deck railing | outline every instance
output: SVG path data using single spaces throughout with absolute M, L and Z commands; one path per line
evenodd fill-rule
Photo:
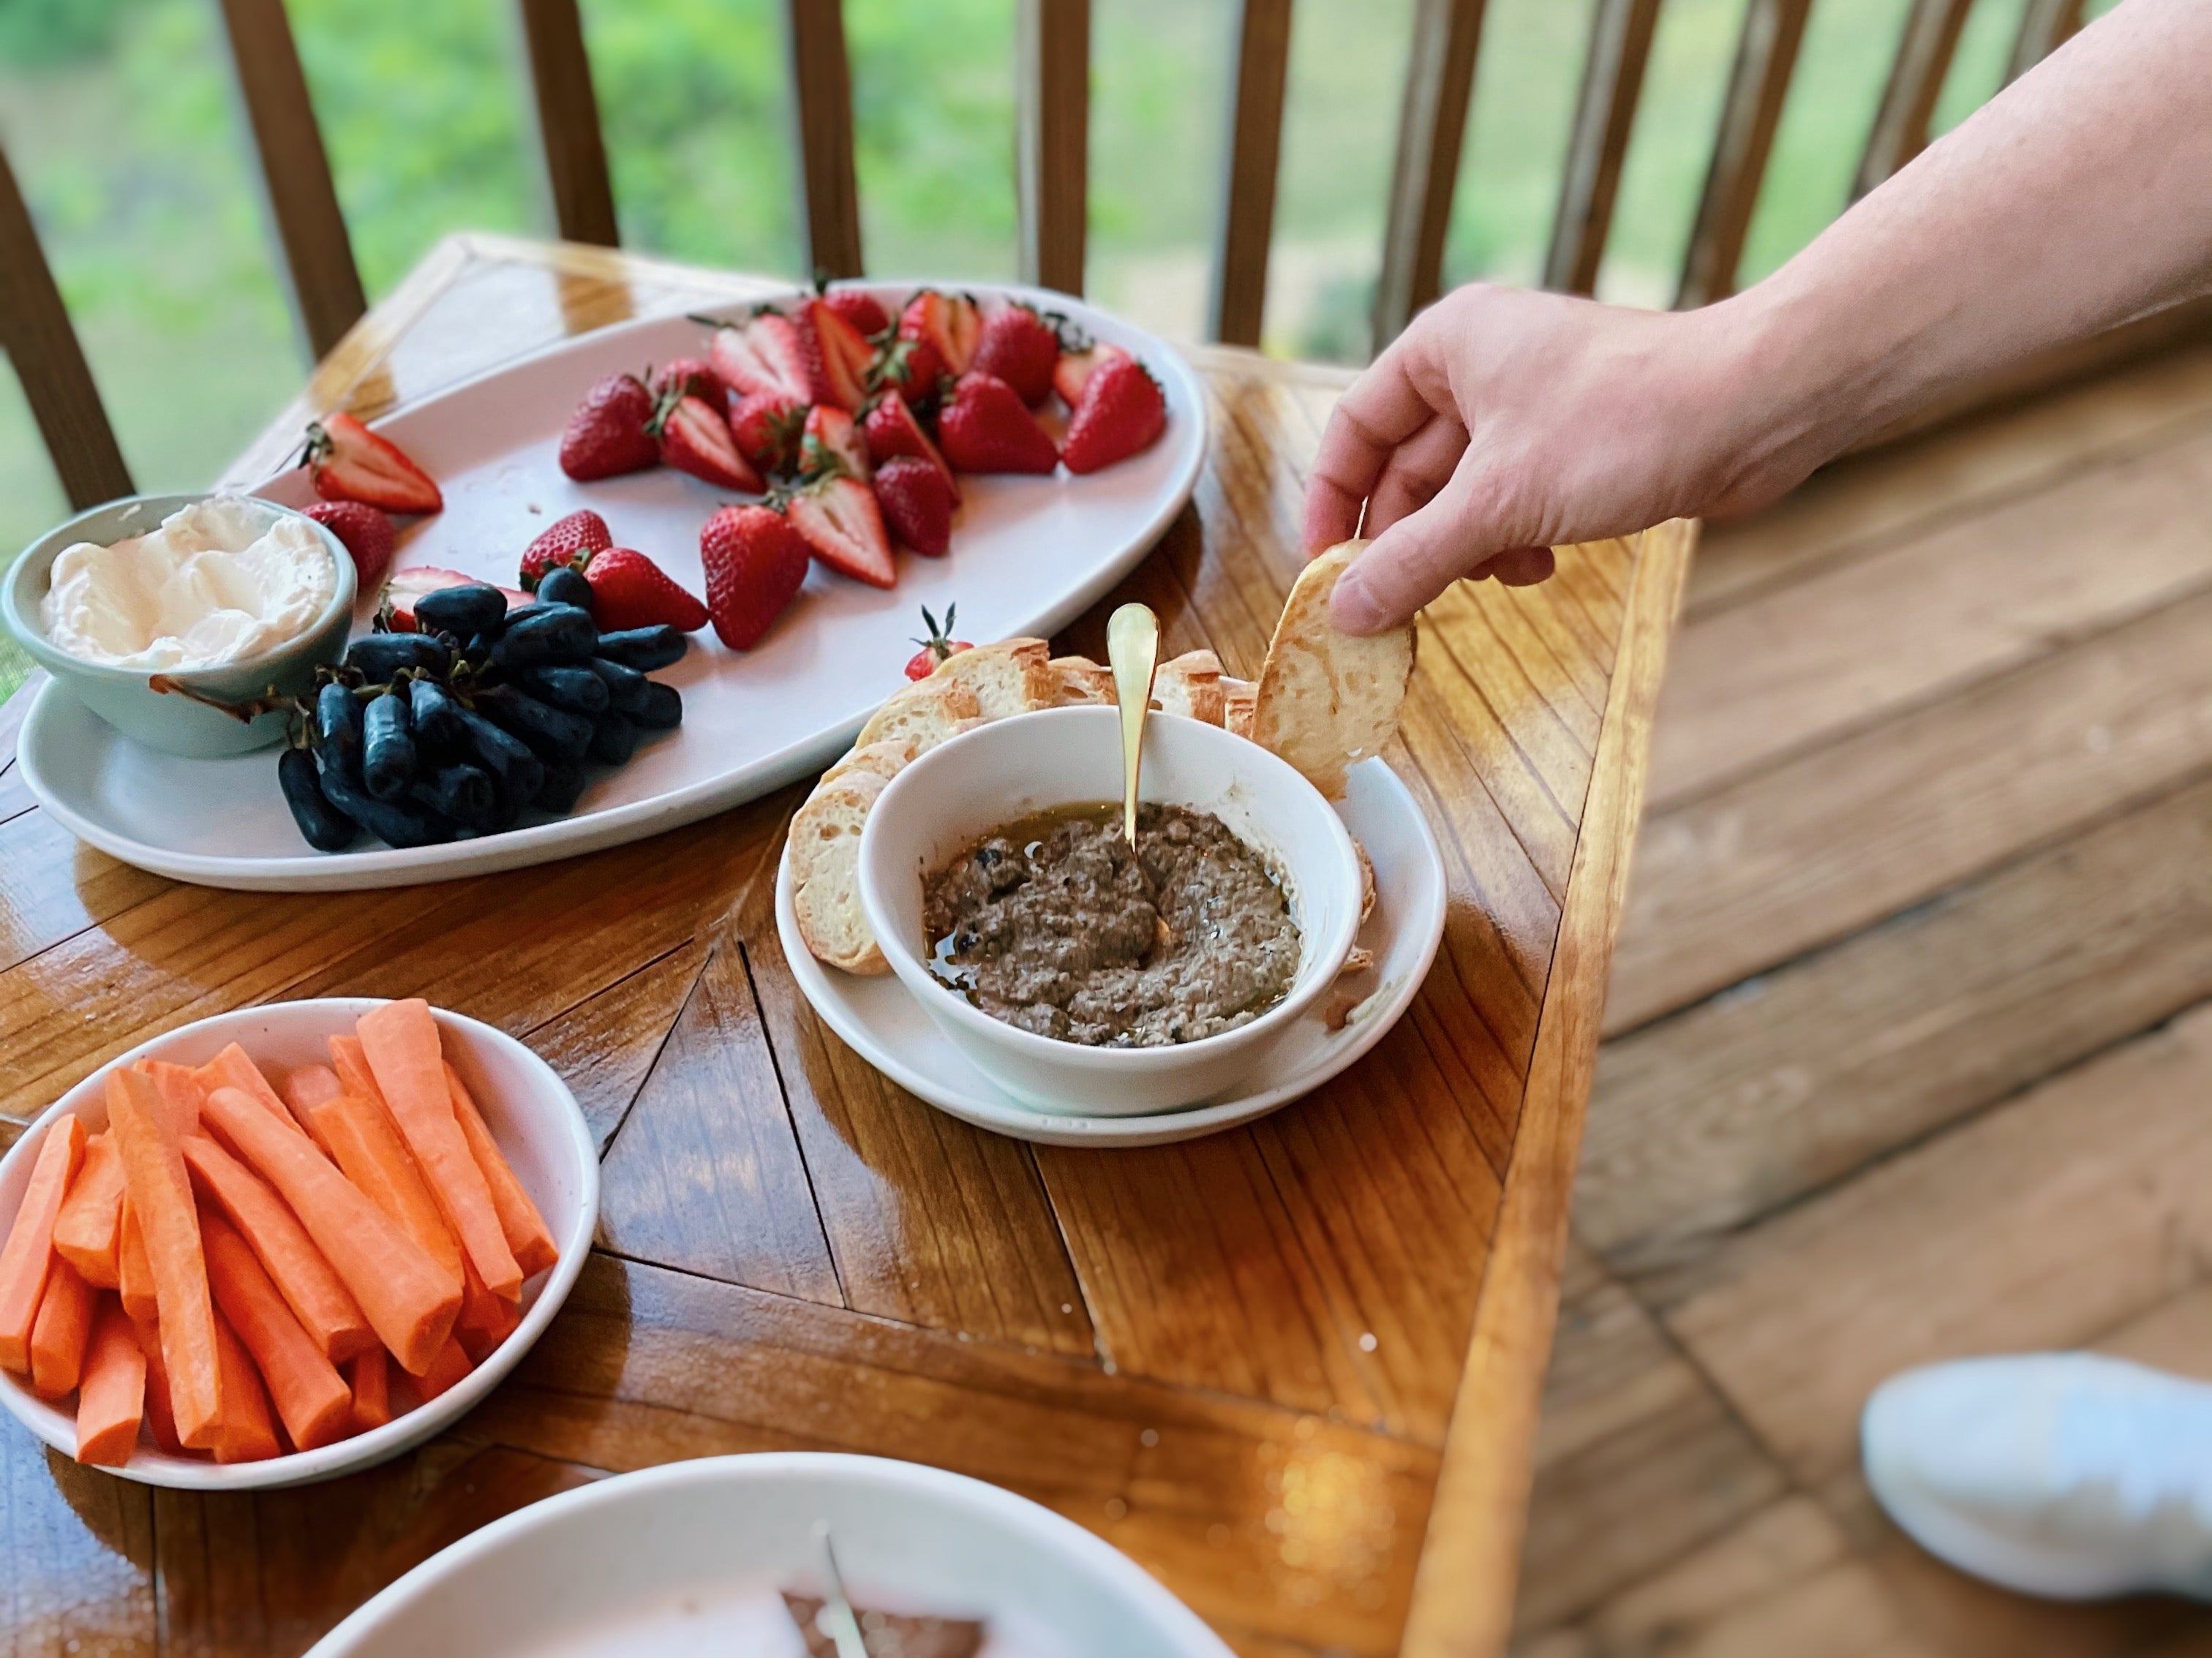
M 222 12 L 297 319 L 314 353 L 327 353 L 367 308 L 362 284 L 283 0 L 222 0 Z M 1485 0 L 1417 0 L 1371 323 L 1378 347 L 1437 295 L 1481 34 Z M 1018 0 L 1019 261 L 1025 280 L 1080 294 L 1085 252 L 1090 0 Z M 1261 338 L 1290 60 L 1292 0 L 1238 0 L 1226 104 L 1229 133 L 1206 326 L 1217 342 L 1255 346 Z M 129 491 L 131 483 L 14 179 L 0 155 L 0 333 L 68 495 L 79 507 Z M 1677 304 L 1699 306 L 1730 294 L 1802 41 L 1812 0 L 1749 0 L 1679 285 Z M 1543 281 L 1553 288 L 1586 295 L 1595 288 L 1662 0 L 1597 0 Z M 794 122 L 803 260 L 820 277 L 856 276 L 866 271 L 854 161 L 853 99 L 841 0 L 781 0 Z M 618 220 L 577 0 L 517 0 L 555 224 L 566 240 L 616 246 Z M 1855 197 L 1887 179 L 1927 143 L 1933 108 L 1973 0 L 1914 0 L 1854 184 Z M 2084 0 L 2028 0 L 2008 65 L 2016 76 L 2079 27 Z

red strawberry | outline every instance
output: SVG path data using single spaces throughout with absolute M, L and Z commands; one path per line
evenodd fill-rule
M 778 313 L 763 310 L 743 324 L 724 324 L 717 327 L 711 346 L 712 365 L 730 391 L 740 397 L 769 391 L 781 391 L 802 402 L 810 401 L 810 380 L 792 320 Z
M 792 320 L 807 373 L 811 402 L 830 404 L 849 412 L 858 409 L 866 398 L 867 377 L 876 355 L 864 336 L 819 297 L 801 301 Z
M 1043 402 L 1053 390 L 1054 376 L 1060 355 L 1060 340 L 1056 328 L 1029 306 L 1017 302 L 995 310 L 984 320 L 972 367 L 1004 379 L 1032 409 Z
M 738 449 L 726 419 L 709 404 L 696 396 L 665 396 L 649 428 L 658 441 L 659 457 L 669 465 L 723 488 L 751 492 L 763 490 L 763 481 Z
M 928 463 L 941 471 L 956 506 L 962 497 L 956 477 L 897 388 L 886 390 L 868 410 L 861 426 L 870 455 L 878 461 L 907 455 Z
M 939 416 L 939 440 L 946 462 L 959 471 L 973 472 L 1050 473 L 1059 459 L 1052 438 L 1038 426 L 1021 398 L 1006 383 L 988 374 L 972 372 L 956 380 L 951 395 Z
M 336 411 L 307 426 L 305 459 L 316 494 L 325 499 L 353 501 L 394 513 L 429 513 L 442 510 L 442 497 L 436 483 L 396 445 L 370 430 L 351 415 Z
M 805 401 L 781 390 L 756 392 L 739 400 L 728 416 L 732 437 L 740 453 L 763 474 L 793 471 L 798 467 L 802 434 L 809 410 Z
M 649 387 L 657 399 L 665 396 L 670 386 L 680 385 L 684 394 L 701 398 L 717 408 L 723 406 L 727 393 L 720 374 L 708 360 L 692 356 L 673 358 L 649 377 Z
M 891 319 L 883 304 L 871 294 L 859 288 L 843 288 L 828 293 L 824 297 L 824 303 L 865 337 L 880 335 L 890 328 Z
M 763 506 L 734 506 L 720 508 L 702 527 L 700 542 L 708 610 L 720 640 L 732 649 L 748 649 L 758 642 L 797 594 L 809 569 L 809 546 L 783 514 Z
M 791 525 L 805 540 L 813 556 L 832 569 L 872 586 L 886 589 L 896 582 L 896 568 L 887 533 L 875 499 L 868 486 L 848 477 L 827 477 L 790 495 L 786 508 Z
M 877 385 L 899 389 L 913 407 L 933 406 L 947 371 L 937 348 L 926 339 L 894 338 L 881 354 L 872 379 Z
M 593 554 L 583 573 L 592 591 L 592 615 L 600 631 L 610 632 L 665 624 L 687 633 L 706 626 L 709 618 L 706 607 L 644 554 L 619 546 Z
M 951 639 L 957 605 L 948 605 L 946 616 L 941 629 L 926 607 L 921 610 L 927 633 L 927 638 L 915 641 L 922 647 L 904 665 L 905 677 L 916 681 L 928 677 L 941 663 L 957 653 L 973 648 L 970 642 Z
M 980 312 L 972 298 L 924 289 L 910 301 L 899 319 L 898 337 L 927 342 L 934 349 L 945 372 L 957 376 L 971 367 L 982 327 Z
M 543 578 L 555 568 L 563 566 L 582 572 L 592 555 L 613 546 L 611 533 L 605 519 L 595 511 L 582 508 L 557 520 L 533 539 L 522 555 L 520 571 L 520 586 L 533 594 Z
M 1067 428 L 1062 454 L 1071 473 L 1090 474 L 1139 452 L 1157 440 L 1165 425 L 1166 413 L 1163 392 L 1140 362 L 1124 355 L 1098 363 L 1086 380 Z
M 1084 384 L 1096 367 L 1105 361 L 1127 358 L 1129 355 L 1120 347 L 1101 343 L 1061 354 L 1053 374 L 1053 388 L 1072 411 L 1079 401 Z
M 574 479 L 590 481 L 647 470 L 659 461 L 659 450 L 648 428 L 657 406 L 653 394 L 635 375 L 623 374 L 609 376 L 593 386 L 568 421 L 558 454 L 562 471 Z
M 828 405 L 817 405 L 807 416 L 801 440 L 801 474 L 810 478 L 829 471 L 841 471 L 865 483 L 870 482 L 873 474 L 868 447 L 851 414 Z
M 379 507 L 352 501 L 319 501 L 301 509 L 305 515 L 328 528 L 345 547 L 356 569 L 358 592 L 365 594 L 377 591 L 390 567 L 395 544 L 395 532 L 389 517 Z
M 384 589 L 381 603 L 392 631 L 418 632 L 412 605 L 428 593 L 456 586 L 475 585 L 481 580 L 455 570 L 426 566 L 406 567 L 392 574 Z M 529 594 L 511 589 L 502 589 L 510 610 L 530 602 Z
M 925 461 L 910 457 L 898 457 L 886 462 L 875 476 L 872 487 L 884 522 L 901 542 L 926 556 L 941 556 L 949 551 L 953 501 L 943 474 Z

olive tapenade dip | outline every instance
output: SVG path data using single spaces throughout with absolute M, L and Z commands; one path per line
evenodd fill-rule
M 1123 838 L 1118 802 L 1060 808 L 1000 827 L 927 880 L 924 914 L 934 975 L 987 1014 L 1031 1033 L 1089 1046 L 1158 1047 L 1194 1041 L 1237 1029 L 1275 1005 L 1288 993 L 1300 959 L 1300 933 L 1286 897 L 1262 857 L 1213 816 L 1170 805 L 1141 805 L 1135 850 Z

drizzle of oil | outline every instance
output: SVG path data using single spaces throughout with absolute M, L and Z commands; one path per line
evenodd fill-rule
M 1065 803 L 1017 817 L 978 837 L 936 873 L 969 859 L 986 841 L 1002 838 L 1020 847 L 1025 858 L 1033 859 L 1042 843 L 1064 825 L 1077 823 L 1116 825 L 1123 811 L 1119 801 Z M 977 1005 L 975 968 L 953 961 L 953 932 L 932 939 L 930 972 L 938 981 L 961 995 L 972 1005 Z

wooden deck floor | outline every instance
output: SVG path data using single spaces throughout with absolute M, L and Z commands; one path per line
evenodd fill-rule
M 1856 1417 L 1870 1388 L 1898 1367 L 1964 1353 L 2088 1345 L 2212 1377 L 2212 346 L 1837 467 L 1759 519 L 1709 530 L 1692 578 L 1656 734 L 1653 790 L 1618 959 L 1577 1203 L 1577 1250 L 1550 1380 L 1519 1609 L 1522 1658 L 1701 1654 L 2009 1658 L 2212 1655 L 2212 1610 L 2165 1599 L 2063 1608 L 1991 1591 L 1937 1564 L 1886 1523 L 1856 1471 Z

